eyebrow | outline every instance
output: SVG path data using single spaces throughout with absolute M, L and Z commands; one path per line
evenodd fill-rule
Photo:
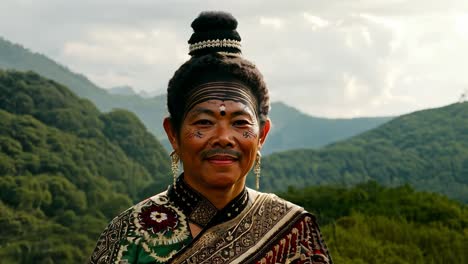
M 195 107 L 197 108 L 193 108 L 188 114 L 188 116 L 192 116 L 202 114 L 206 114 L 214 116 L 215 115 L 214 111 L 213 111 L 209 109 L 200 107 Z
M 232 117 L 243 116 L 241 115 L 246 115 L 250 117 L 254 117 L 251 115 L 253 114 L 249 112 L 244 110 L 240 110 L 236 111 L 232 113 L 231 114 Z

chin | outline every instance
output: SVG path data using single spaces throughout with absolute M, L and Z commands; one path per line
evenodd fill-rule
M 230 187 L 240 183 L 242 183 L 242 179 L 245 177 L 229 175 L 221 174 L 222 175 L 217 175 L 214 179 L 210 181 L 210 185 L 214 187 L 221 188 L 230 188 Z

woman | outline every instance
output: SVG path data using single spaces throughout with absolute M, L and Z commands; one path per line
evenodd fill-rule
M 189 41 L 191 58 L 178 69 L 168 85 L 168 108 L 170 116 L 164 120 L 163 125 L 174 150 L 171 154 L 174 182 L 167 190 L 135 205 L 114 219 L 100 237 L 90 263 L 331 263 L 331 259 L 323 242 L 314 217 L 302 208 L 281 199 L 274 195 L 262 193 L 245 187 L 247 173 L 253 166 L 257 179 L 257 190 L 260 171 L 260 150 L 270 129 L 268 92 L 262 76 L 255 66 L 241 56 L 240 37 L 236 30 L 237 22 L 230 14 L 219 12 L 204 12 L 191 23 L 194 32 Z M 179 160 L 182 161 L 183 173 L 178 175 Z

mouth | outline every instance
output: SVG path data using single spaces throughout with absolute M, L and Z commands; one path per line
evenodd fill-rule
M 242 154 L 238 151 L 230 149 L 208 149 L 210 150 L 206 150 L 201 153 L 203 159 L 205 160 L 212 161 L 216 161 L 233 162 L 239 160 Z
M 208 160 L 236 160 L 239 158 L 229 155 L 215 155 L 207 157 Z
M 238 158 L 233 156 L 227 155 L 212 155 L 214 156 L 207 157 L 206 160 L 211 163 L 219 165 L 228 165 L 233 163 L 237 161 L 238 159 Z

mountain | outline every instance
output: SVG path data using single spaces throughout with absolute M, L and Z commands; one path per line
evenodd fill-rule
M 137 94 L 132 87 L 127 85 L 122 85 L 124 86 L 120 86 L 112 87 L 106 90 L 108 93 L 116 95 L 137 95 Z
M 126 109 L 136 114 L 153 134 L 160 138 L 166 135 L 162 127 L 162 120 L 167 114 L 165 103 L 165 96 L 158 96 L 151 98 L 143 98 L 137 95 L 125 95 L 111 94 L 94 84 L 83 75 L 75 73 L 45 56 L 37 53 L 34 53 L 17 44 L 14 44 L 0 37 L 0 68 L 7 69 L 13 69 L 21 71 L 26 71 L 31 70 L 43 76 L 65 85 L 77 95 L 90 100 L 102 111 L 106 112 L 116 108 Z
M 162 123 L 163 118 L 167 115 L 165 94 L 148 98 L 152 93 L 141 93 L 136 96 L 130 87 L 118 88 L 118 94 L 110 93 L 94 84 L 83 75 L 74 73 L 65 67 L 40 54 L 34 53 L 21 46 L 0 38 L 0 68 L 9 68 L 24 71 L 31 70 L 65 85 L 79 96 L 89 99 L 102 111 L 107 111 L 117 108 L 126 109 L 136 114 L 149 130 L 160 140 L 167 150 L 170 150 L 170 145 L 166 138 Z M 262 151 L 265 155 L 273 152 L 301 148 L 315 148 L 323 146 L 338 140 L 344 139 L 375 127 L 391 119 L 389 117 L 345 119 L 327 119 L 312 117 L 302 113 L 282 103 L 272 103 L 271 117 L 273 125 L 270 135 Z
M 105 90 L 110 94 L 116 95 L 133 96 L 138 96 L 142 98 L 146 98 L 149 99 L 155 97 L 160 96 L 160 93 L 156 91 L 150 91 L 148 92 L 143 90 L 141 91 L 136 91 L 133 87 L 126 85 L 122 85 L 124 86 L 118 86 L 112 87 Z
M 66 87 L 32 72 L 0 71 L 0 222 L 2 226 L 0 233 L 0 258 L 2 263 L 83 263 L 92 250 L 99 235 L 111 218 L 137 201 L 164 190 L 171 181 L 168 154 L 155 138 L 134 114 L 125 110 L 115 110 L 108 113 L 101 113 L 89 100 L 79 98 Z
M 149 91 L 142 90 L 138 92 L 138 96 L 139 95 L 144 98 L 150 98 L 155 97 L 160 95 L 160 92 L 156 91 L 157 90 Z
M 263 190 L 284 190 L 288 185 L 295 186 L 304 186 L 328 184 L 337 184 L 347 186 L 370 180 L 374 180 L 387 186 L 395 186 L 408 183 L 418 189 L 442 193 L 450 197 L 468 203 L 468 102 L 453 104 L 445 107 L 420 111 L 398 117 L 379 127 L 349 139 L 334 143 L 319 150 L 296 150 L 273 154 L 265 157 L 262 163 L 262 182 Z
M 270 117 L 272 121 L 272 127 L 267 140 L 262 150 L 263 154 L 301 148 L 319 148 L 336 141 L 345 139 L 376 127 L 392 119 L 393 117 L 352 118 L 350 119 L 331 119 L 314 117 L 303 113 L 281 102 L 276 102 L 271 105 Z

